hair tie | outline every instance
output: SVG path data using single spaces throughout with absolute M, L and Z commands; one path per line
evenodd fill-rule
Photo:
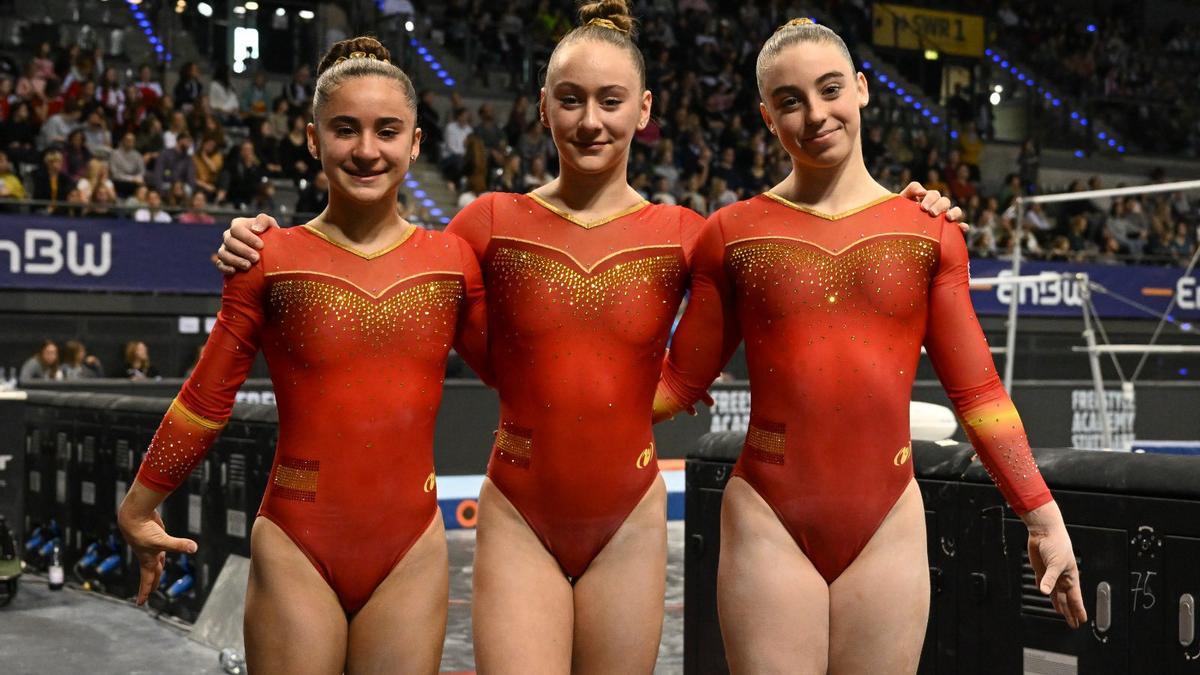
M 627 32 L 617 26 L 615 23 L 608 19 L 602 18 L 594 18 L 590 20 L 584 26 L 595 26 L 612 30 L 624 34 Z
M 346 56 L 340 57 L 335 60 L 335 64 L 351 59 L 365 58 L 371 60 L 377 60 L 387 64 L 391 62 L 387 59 L 380 59 L 373 53 L 367 53 L 363 51 L 355 51 Z
M 805 17 L 793 19 L 784 24 L 784 27 L 800 26 L 809 25 L 815 25 L 815 23 L 812 19 Z

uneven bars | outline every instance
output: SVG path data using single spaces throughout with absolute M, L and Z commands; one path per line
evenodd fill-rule
M 971 288 L 976 289 L 1004 285 L 1021 285 L 1061 280 L 1065 276 L 1073 276 L 1074 273 L 1043 272 L 1036 275 L 1004 276 L 977 278 L 971 278 L 969 284 Z
M 1030 196 L 1019 196 L 1015 199 L 1024 204 L 1075 201 L 1083 199 L 1165 192 L 1195 189 L 1200 189 L 1200 180 L 1193 180 L 1159 184 L 1151 184 L 1127 187 L 1064 193 L 1058 193 Z
M 1155 345 L 1151 346 L 1145 345 L 1120 344 L 1116 345 L 1098 345 L 1093 348 L 1077 346 L 1072 346 L 1072 351 L 1085 353 L 1093 351 L 1097 353 L 1150 353 L 1183 354 L 1200 353 L 1200 345 Z

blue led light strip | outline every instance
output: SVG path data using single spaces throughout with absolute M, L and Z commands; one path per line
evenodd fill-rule
M 1043 85 L 1037 84 L 1035 80 L 1016 66 L 995 50 L 987 48 L 984 55 L 988 57 L 1000 68 L 1007 71 L 1021 83 L 1056 108 L 1064 106 L 1064 102 Z M 1095 132 L 1095 137 L 1102 143 L 1122 154 L 1126 151 L 1126 147 L 1110 134 L 1103 131 Z M 1091 130 L 1091 121 L 1078 111 L 1070 110 L 1069 115 L 1071 120 L 1086 130 Z M 1074 156 L 1081 158 L 1086 154 L 1081 150 L 1076 150 Z
M 948 130 L 951 138 L 957 140 L 960 132 L 951 128 L 949 120 L 945 120 L 933 112 L 932 105 L 928 102 L 899 86 L 896 81 L 884 73 L 872 70 L 872 63 L 864 60 L 861 65 L 863 71 L 874 72 L 876 79 L 894 93 L 900 102 L 918 112 L 931 124 L 937 127 L 942 127 Z
M 173 56 L 166 48 L 154 30 L 153 26 L 147 15 L 139 8 L 139 4 L 131 0 L 126 0 L 127 6 L 131 12 L 137 24 L 142 31 L 153 48 L 158 58 L 168 63 L 172 61 Z

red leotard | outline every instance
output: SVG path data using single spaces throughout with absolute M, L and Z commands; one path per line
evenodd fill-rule
M 448 230 L 465 238 L 480 259 L 488 298 L 489 364 L 500 396 L 501 420 L 487 474 L 525 519 L 570 579 L 580 576 L 648 490 L 658 474 L 651 425 L 651 412 L 656 383 L 672 323 L 687 285 L 691 249 L 704 221 L 692 211 L 672 206 L 642 204 L 600 221 L 584 223 L 529 195 L 490 193 L 475 201 L 455 218 Z
M 1006 499 L 1021 514 L 1049 502 L 1050 494 L 1032 458 L 1019 416 L 1000 382 L 969 297 L 966 246 L 957 227 L 943 218 L 929 218 L 916 204 L 893 195 L 838 216 L 823 215 L 767 193 L 728 207 L 711 216 L 696 250 L 691 302 L 676 334 L 664 373 L 663 391 L 678 403 L 696 401 L 744 334 L 752 393 L 752 411 L 745 446 L 735 470 L 770 504 L 802 550 L 830 584 L 857 557 L 912 478 L 908 404 L 923 343 L 976 451 Z
M 265 353 L 277 397 L 279 438 L 269 484 L 258 514 L 272 520 L 302 549 L 334 590 L 347 614 L 357 611 L 430 523 L 437 511 L 432 446 L 435 417 L 440 404 L 445 363 L 452 339 L 474 367 L 485 345 L 482 281 L 474 255 L 459 238 L 414 228 L 404 240 L 382 252 L 366 256 L 335 243 L 306 226 L 266 232 L 262 261 L 247 272 L 226 278 L 220 314 L 197 365 L 159 427 L 137 476 L 139 481 L 158 492 L 175 490 L 201 459 L 230 415 L 233 401 L 261 347 Z

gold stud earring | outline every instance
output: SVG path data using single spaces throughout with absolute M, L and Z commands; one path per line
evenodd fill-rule
M 410 155 L 410 162 L 414 162 L 417 160 L 417 156 L 415 155 Z

